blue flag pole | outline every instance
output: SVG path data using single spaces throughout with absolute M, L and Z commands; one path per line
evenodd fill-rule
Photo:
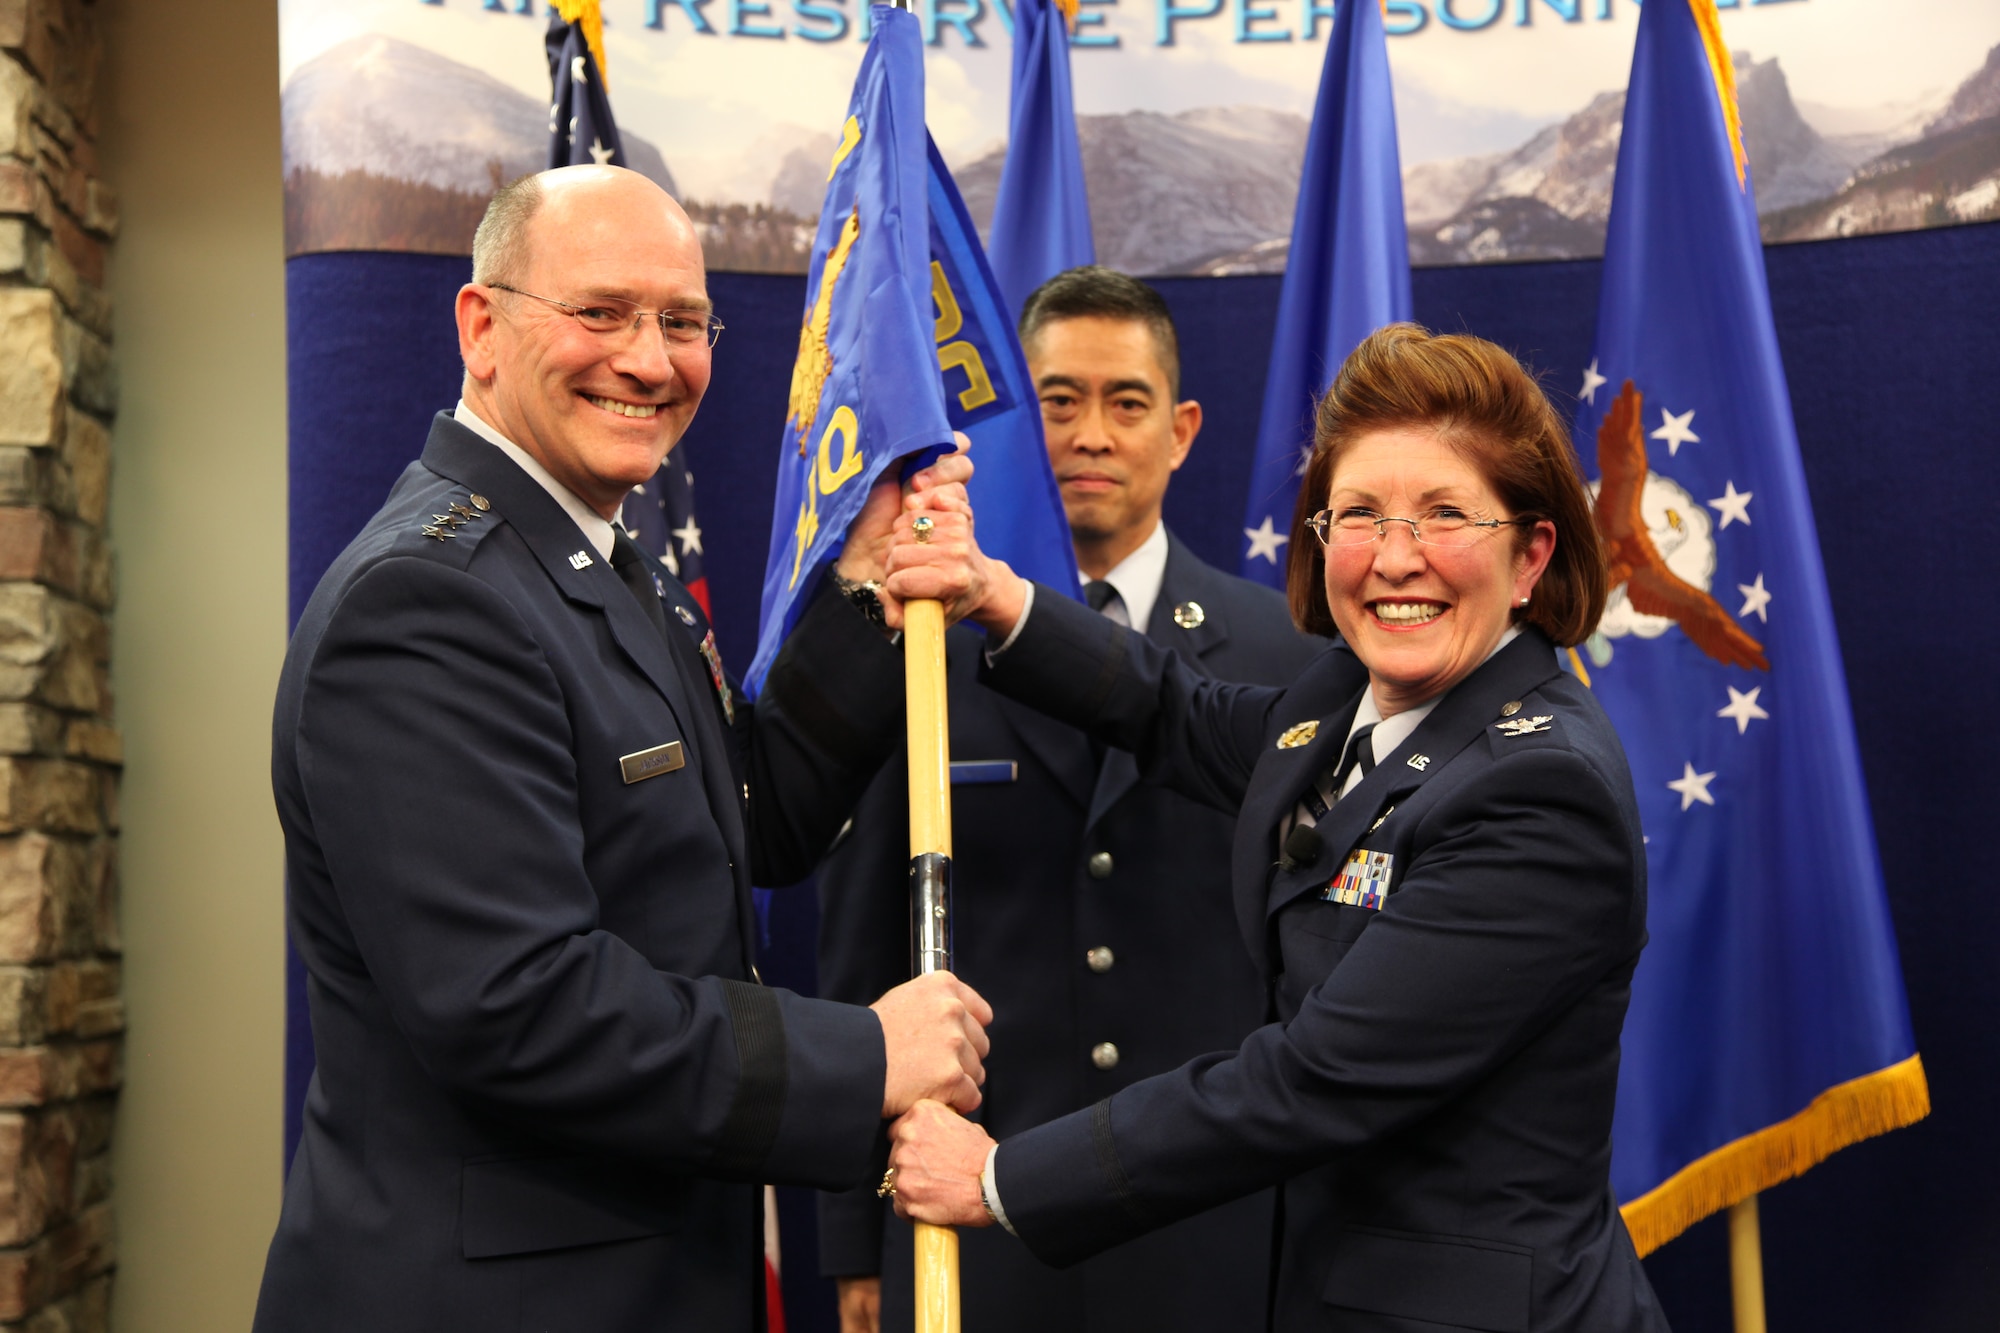
M 1017 0 L 1013 37 L 1009 139 L 998 187 L 987 249 L 1007 313 L 1016 319 L 1033 290 L 1058 272 L 1096 262 L 1089 207 L 1072 97 L 1068 19 L 1076 10 L 1075 0 Z
M 1596 511 L 1611 563 L 1612 594 L 1599 629 L 1572 660 L 1614 719 L 1629 757 L 1648 841 L 1650 942 L 1636 973 L 1624 1041 L 1614 1133 L 1613 1185 L 1639 1253 L 1864 1139 L 1926 1115 L 1929 1093 L 1912 1035 L 1830 607 L 1773 321 L 1729 55 L 1712 0 L 1652 0 L 1639 23 L 1609 224 L 1595 356 L 1583 376 L 1576 436 L 1581 456 L 1598 471 Z
M 1305 457 L 1313 442 L 1312 410 L 1348 354 L 1370 333 L 1385 324 L 1411 319 L 1412 299 L 1391 79 L 1379 6 L 1365 3 L 1340 3 L 1333 20 L 1305 155 L 1244 517 L 1242 576 L 1282 590 L 1285 582 L 1285 552 Z

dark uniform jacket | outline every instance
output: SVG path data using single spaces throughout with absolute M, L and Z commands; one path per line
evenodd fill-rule
M 297 626 L 282 676 L 275 715 L 274 788 L 286 839 L 289 933 L 306 966 L 317 1064 L 255 1322 L 272 1333 L 318 1330 L 750 1330 L 761 1298 L 761 1181 L 847 1187 L 867 1172 L 877 1136 L 886 1056 L 872 1013 L 761 987 L 752 969 L 750 883 L 796 880 L 809 869 L 896 738 L 902 711 L 899 654 L 837 596 L 813 605 L 754 712 L 738 697 L 731 725 L 698 647 L 705 629 L 696 603 L 659 568 L 667 639 L 554 499 L 498 449 L 443 415 L 384 506 L 325 576 Z
M 957 971 L 995 1007 L 982 1122 L 998 1137 L 1022 1131 L 1208 1051 L 1234 1046 L 1265 1019 L 1265 989 L 1234 931 L 1228 884 L 1232 818 L 1141 778 L 1129 752 L 1094 750 L 1084 734 L 979 686 L 976 675 L 985 637 L 964 626 L 948 635 Z M 1209 1330 L 1260 1324 L 1267 1291 L 1272 1199 L 1267 1191 L 1162 1230 L 1066 1272 L 1042 1265 L 1003 1232 L 962 1232 L 963 1323 L 968 1333 L 1102 1329 Z M 821 874 L 820 994 L 865 1004 L 909 975 L 907 765 L 900 756 L 884 768 Z M 1147 633 L 1199 673 L 1231 680 L 1286 684 L 1326 645 L 1298 635 L 1278 594 L 1205 565 L 1173 537 Z M 911 1326 L 911 1232 L 867 1188 L 821 1198 L 821 1269 L 829 1275 L 884 1274 L 884 1328 Z M 1115 1047 L 1116 1065 L 1100 1069 L 1091 1055 L 1103 1042 Z M 1342 652 L 1358 690 L 1360 665 Z
M 1022 635 L 986 674 L 987 683 L 1137 752 L 1142 769 L 1219 808 L 1240 809 L 1231 873 L 1239 928 L 1271 988 L 1277 1017 L 1231 1052 L 1208 1055 L 1001 1144 L 995 1168 L 1002 1206 L 1034 1254 L 1063 1265 L 1252 1190 L 1283 1182 L 1272 1324 L 1280 1330 L 1656 1333 L 1665 1327 L 1607 1185 L 1620 1027 L 1645 933 L 1645 854 L 1626 761 L 1609 722 L 1585 687 L 1558 669 L 1549 639 L 1529 628 L 1459 685 L 1319 823 L 1319 853 L 1282 869 L 1276 831 L 1312 781 L 1336 765 L 1360 698 L 1335 657 L 1322 658 L 1287 691 L 1217 684 L 1089 612 L 1040 596 Z

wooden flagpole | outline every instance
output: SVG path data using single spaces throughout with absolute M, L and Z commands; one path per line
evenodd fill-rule
M 1753 1194 L 1728 1209 L 1731 1278 L 1735 1333 L 1766 1333 L 1766 1317 L 1757 1195 Z
M 950 884 L 951 836 L 944 616 L 941 602 L 924 600 L 905 603 L 904 643 L 906 656 L 913 964 L 917 976 L 952 968 Z M 915 1333 L 960 1333 L 959 1241 L 953 1228 L 915 1223 Z

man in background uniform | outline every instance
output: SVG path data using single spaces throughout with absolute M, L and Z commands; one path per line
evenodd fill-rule
M 1084 735 L 981 688 L 975 677 L 985 637 L 967 627 L 947 635 L 954 839 L 954 928 L 958 970 L 995 1008 L 983 1122 L 997 1138 L 1031 1127 L 1210 1050 L 1232 1049 L 1266 1017 L 1266 996 L 1239 942 L 1229 895 L 1230 817 L 1141 781 L 1131 754 L 1094 750 Z M 1165 302 L 1151 287 L 1096 265 L 1059 274 L 1028 298 L 1020 328 L 1089 603 L 1222 679 L 1287 684 L 1323 645 L 1295 632 L 1281 595 L 1203 564 L 1160 521 L 1169 478 L 1187 456 L 1202 423 L 1199 403 L 1179 400 L 1178 340 Z M 996 1228 L 962 1233 L 963 1325 L 967 1333 L 1147 1329 L 1157 1333 L 1262 1326 L 1267 1287 L 1273 1196 L 1266 1192 L 1177 1224 L 1065 1272 L 1043 1266 Z M 907 763 L 901 755 L 883 768 L 821 873 L 820 990 L 825 997 L 865 1003 L 909 975 Z M 821 1196 L 821 1272 L 839 1279 L 843 1333 L 865 1333 L 880 1328 L 911 1327 L 911 1232 L 869 1189 Z

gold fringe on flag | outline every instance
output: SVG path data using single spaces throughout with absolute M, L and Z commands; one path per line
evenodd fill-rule
M 1825 1090 L 1797 1115 L 1718 1148 L 1679 1171 L 1656 1188 L 1623 1206 L 1621 1211 L 1639 1256 L 1650 1253 L 1699 1221 L 1813 1167 L 1838 1150 L 1872 1136 L 1911 1124 L 1930 1113 L 1927 1081 L 1918 1054 L 1907 1060 Z
M 601 79 L 608 90 L 608 68 L 602 33 L 601 0 L 553 0 L 559 15 L 566 23 L 582 22 L 582 30 Z

